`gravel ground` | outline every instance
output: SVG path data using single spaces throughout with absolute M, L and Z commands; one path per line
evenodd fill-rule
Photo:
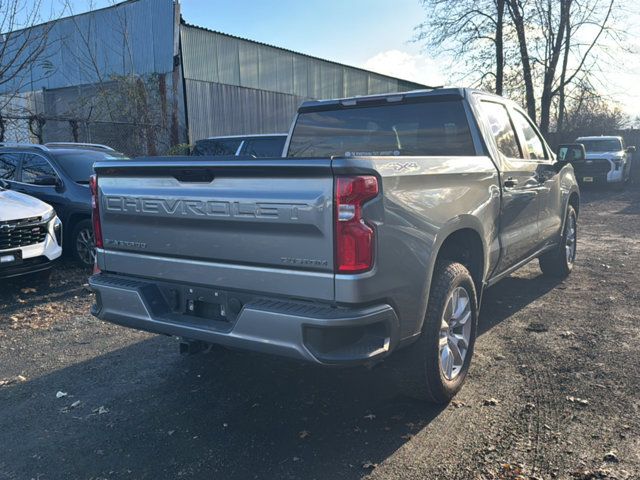
M 50 286 L 2 281 L 0 288 L 0 479 L 220 478 L 224 479 L 327 478 L 568 479 L 640 479 L 640 288 L 637 275 L 640 259 L 640 189 L 637 184 L 622 192 L 594 190 L 584 192 L 580 216 L 579 258 L 574 273 L 564 283 L 544 279 L 535 262 L 488 290 L 481 315 L 480 334 L 470 375 L 460 395 L 447 408 L 434 408 L 398 396 L 384 366 L 374 369 L 327 370 L 260 355 L 222 350 L 189 357 L 178 356 L 176 341 L 96 321 L 88 313 L 92 295 L 83 288 L 87 274 L 67 264 L 55 271 Z

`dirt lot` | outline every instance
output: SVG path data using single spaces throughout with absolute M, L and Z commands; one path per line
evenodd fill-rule
M 560 478 L 565 479 L 640 478 L 640 284 L 640 186 L 621 193 L 600 190 L 584 191 L 580 219 L 579 260 L 571 279 L 559 283 L 542 278 L 535 262 L 487 292 L 481 318 L 481 334 L 468 382 L 453 404 L 441 410 L 397 396 L 384 367 L 372 370 L 326 370 L 259 355 L 226 351 L 180 358 L 174 339 L 141 333 L 96 321 L 88 313 L 92 295 L 83 289 L 85 274 L 68 264 L 55 273 L 51 286 L 31 291 L 27 283 L 1 285 L 0 298 L 0 479 L 219 478 L 223 479 L 282 478 L 336 479 L 343 478 Z

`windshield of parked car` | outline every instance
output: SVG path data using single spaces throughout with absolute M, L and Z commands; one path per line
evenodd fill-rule
M 88 184 L 90 176 L 94 173 L 93 164 L 99 161 L 128 159 L 128 157 L 120 153 L 112 151 L 102 151 L 84 150 L 57 152 L 54 150 L 50 153 L 58 162 L 59 165 L 64 171 L 74 182 Z
M 337 156 L 341 157 L 362 156 L 458 156 L 476 155 L 466 115 L 461 101 L 429 101 L 425 102 L 391 104 L 387 103 L 375 106 L 360 106 L 300 113 L 293 131 L 287 156 L 314 158 Z
M 607 152 L 618 151 L 622 150 L 622 145 L 620 139 L 594 139 L 592 140 L 578 140 L 577 144 L 578 143 L 583 144 L 587 152 Z

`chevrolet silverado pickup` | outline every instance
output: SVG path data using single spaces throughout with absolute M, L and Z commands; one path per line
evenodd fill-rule
M 388 356 L 403 392 L 434 402 L 445 403 L 462 387 L 473 354 L 482 291 L 536 257 L 544 274 L 563 277 L 570 273 L 575 261 L 579 191 L 571 164 L 557 159 L 535 126 L 519 106 L 498 96 L 467 89 L 451 88 L 302 103 L 293 122 L 283 158 L 151 158 L 96 163 L 92 184 L 98 272 L 89 279 L 97 298 L 92 313 L 101 319 L 134 328 L 196 341 L 281 355 L 325 365 L 374 364 Z

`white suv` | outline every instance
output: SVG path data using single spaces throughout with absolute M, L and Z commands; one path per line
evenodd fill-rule
M 8 184 L 0 179 L 0 279 L 21 275 L 42 272 L 48 272 L 54 261 L 62 255 L 62 225 L 53 208 L 47 204 L 33 197 L 7 189 Z

